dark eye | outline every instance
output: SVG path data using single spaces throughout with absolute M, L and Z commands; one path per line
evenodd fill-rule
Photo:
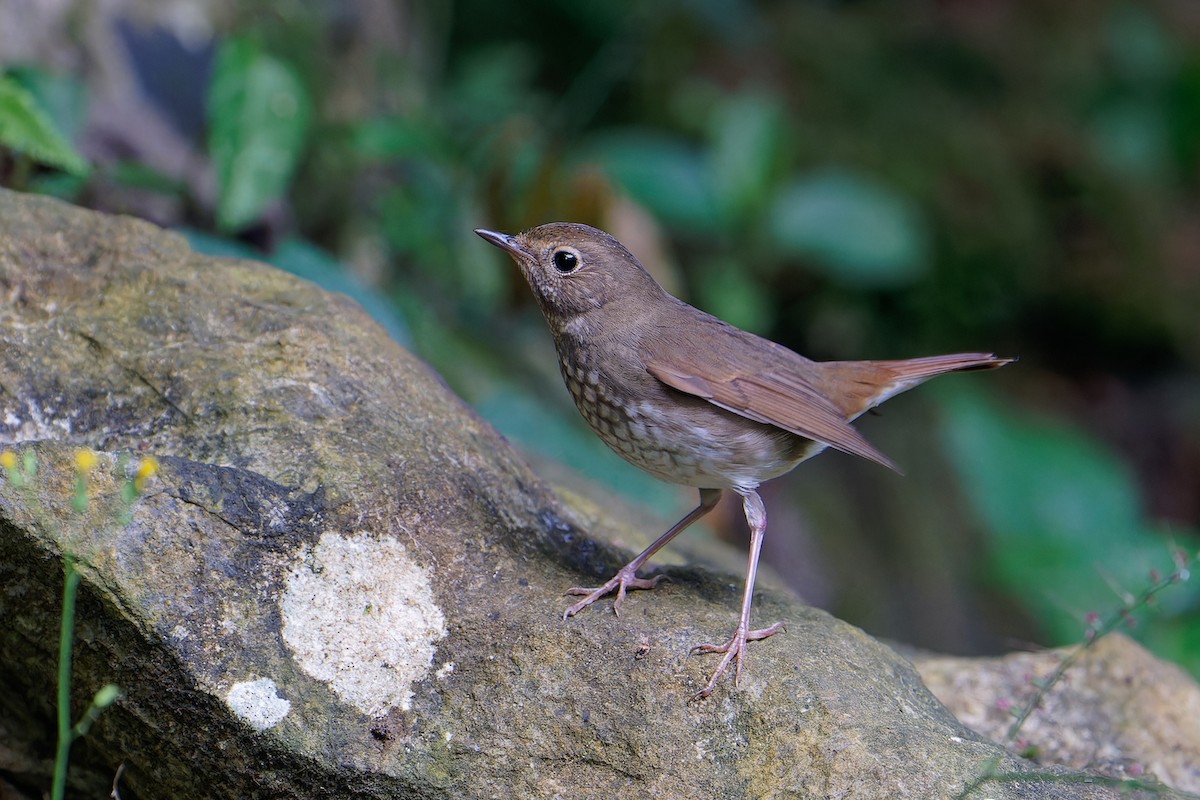
M 557 270 L 562 273 L 567 273 L 571 272 L 577 268 L 579 264 L 579 257 L 574 253 L 567 250 L 557 250 L 552 257 L 552 263 Z

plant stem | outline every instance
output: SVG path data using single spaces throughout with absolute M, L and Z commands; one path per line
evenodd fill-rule
M 76 593 L 81 578 L 69 558 L 64 560 L 65 576 L 62 605 L 57 684 L 57 745 L 51 794 L 52 800 L 64 799 L 69 750 L 74 737 L 72 731 L 70 701 L 71 667 Z
M 1056 669 L 1046 678 L 1035 683 L 1036 690 L 1031 699 L 1020 709 L 1007 731 L 1004 741 L 1013 742 L 1031 714 L 1039 707 L 1048 692 L 1061 681 L 1066 672 L 1089 650 L 1101 639 L 1120 627 L 1129 618 L 1131 613 L 1151 603 L 1156 595 L 1173 584 L 1187 579 L 1187 572 L 1182 567 L 1175 572 L 1154 582 L 1135 598 L 1128 599 L 1119 610 L 1113 613 L 1101 624 L 1091 629 L 1086 639 L 1059 663 Z

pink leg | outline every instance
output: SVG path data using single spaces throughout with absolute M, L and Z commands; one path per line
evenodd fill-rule
M 573 595 L 586 595 L 582 600 L 566 609 L 563 616 L 564 621 L 615 589 L 617 594 L 613 604 L 614 613 L 618 614 L 627 589 L 653 589 L 664 576 L 660 574 L 650 579 L 640 579 L 636 577 L 636 571 L 661 548 L 694 522 L 712 510 L 719 500 L 722 492 L 720 489 L 700 489 L 700 504 L 663 534 L 633 560 L 619 570 L 608 582 L 597 588 L 571 587 L 566 593 Z
M 782 623 L 776 623 L 765 629 L 750 630 L 749 621 L 755 580 L 766 524 L 766 516 L 763 504 L 757 493 L 751 490 L 743 496 L 744 511 L 751 530 L 749 560 L 739 623 L 729 641 L 722 645 L 705 644 L 694 647 L 692 652 L 723 653 L 723 657 L 707 685 L 691 699 L 698 700 L 705 698 L 714 691 L 717 680 L 736 658 L 735 687 L 742 671 L 743 653 L 747 642 L 765 639 L 782 629 Z

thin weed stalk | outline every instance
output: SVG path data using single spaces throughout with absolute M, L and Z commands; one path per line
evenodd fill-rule
M 56 681 L 56 746 L 50 796 L 51 800 L 61 800 L 65 797 L 70 749 L 75 740 L 85 736 L 104 710 L 121 697 L 121 689 L 114 684 L 106 684 L 94 695 L 90 704 L 78 721 L 71 724 L 71 683 L 76 604 L 81 577 L 71 553 L 63 553 L 64 577 L 58 648 L 58 659 Z M 123 482 L 112 522 L 123 525 L 128 522 L 133 503 L 141 494 L 147 481 L 158 472 L 158 463 L 152 457 L 139 460 L 133 474 Z M 12 450 L 0 451 L 0 473 L 15 490 L 22 491 L 30 490 L 37 473 L 37 460 L 32 449 L 26 449 L 20 460 Z M 88 508 L 89 474 L 97 465 L 97 455 L 89 450 L 78 450 L 75 455 L 76 478 L 72 506 L 80 514 Z M 118 471 L 123 470 L 126 463 L 125 458 L 117 458 Z
M 70 559 L 64 559 L 65 577 L 62 604 L 58 659 L 57 688 L 57 744 L 51 793 L 52 800 L 60 800 L 64 797 L 70 746 L 73 742 L 70 706 L 71 665 L 73 645 L 75 603 L 80 577 Z
M 1175 570 L 1164 577 L 1154 570 L 1151 574 L 1151 583 L 1138 595 L 1122 594 L 1122 606 L 1103 620 L 1092 614 L 1088 614 L 1088 626 L 1084 641 L 1074 648 L 1046 678 L 1034 681 L 1035 691 L 1030 700 L 1012 713 L 1014 717 L 1002 742 L 1007 745 L 1015 742 L 1020 732 L 1031 716 L 1041 705 L 1048 692 L 1062 680 L 1067 672 L 1100 640 L 1123 625 L 1131 624 L 1134 612 L 1154 604 L 1157 596 L 1169 587 L 1187 581 L 1190 577 L 1188 554 L 1177 547 L 1172 554 Z M 987 758 L 979 775 L 956 796 L 957 800 L 968 797 L 985 782 L 1013 779 L 1029 779 L 1027 774 L 1012 775 L 996 773 L 1002 758 L 998 755 Z M 1122 780 L 1105 778 L 1105 782 L 1117 787 L 1156 790 L 1158 786 L 1137 780 Z

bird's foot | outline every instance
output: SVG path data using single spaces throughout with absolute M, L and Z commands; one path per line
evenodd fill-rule
M 613 603 L 613 612 L 619 616 L 619 610 L 628 589 L 654 589 L 662 579 L 669 577 L 661 574 L 648 579 L 636 578 L 636 568 L 631 564 L 622 568 L 605 584 L 597 588 L 572 587 L 565 592 L 570 595 L 585 595 L 583 599 L 566 609 L 563 616 L 564 621 L 614 590 L 618 591 Z
M 763 629 L 749 630 L 747 625 L 743 622 L 738 625 L 730 639 L 723 645 L 702 644 L 692 648 L 691 653 L 723 653 L 724 655 L 706 686 L 692 697 L 690 701 L 699 701 L 709 696 L 714 690 L 718 680 L 732 662 L 736 661 L 734 679 L 736 688 L 742 671 L 743 653 L 747 642 L 765 639 L 783 629 L 783 623 L 779 622 Z

